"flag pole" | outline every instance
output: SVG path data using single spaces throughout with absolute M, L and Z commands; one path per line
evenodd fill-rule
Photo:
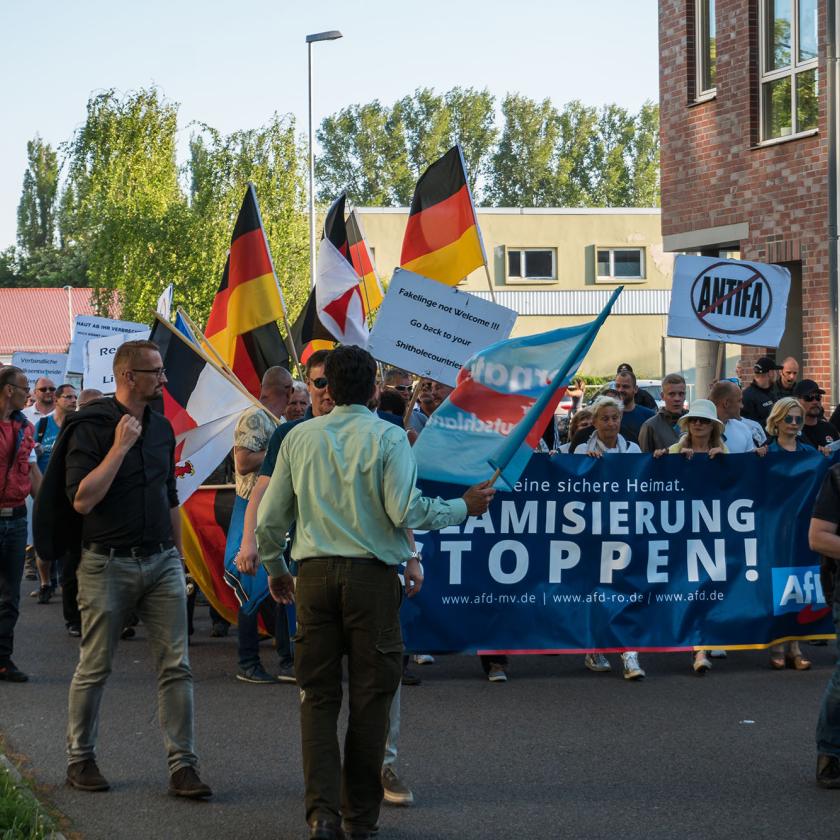
M 213 356 L 217 364 L 228 377 L 232 377 L 239 381 L 232 369 L 227 365 L 213 345 L 209 341 L 197 325 L 192 320 L 188 313 L 179 306 L 176 311 L 182 316 L 190 329 L 204 346 L 205 353 Z
M 403 420 L 404 426 L 408 424 L 414 407 L 417 401 L 422 381 L 422 377 L 417 380 L 414 386 L 410 399 L 407 405 Z
M 262 221 L 261 212 L 254 184 L 249 181 L 248 186 L 254 200 L 258 220 L 263 237 L 271 268 L 280 299 L 283 322 L 286 329 L 286 347 L 298 370 L 299 376 L 301 372 L 301 366 L 294 343 L 291 338 L 291 329 L 288 318 L 287 310 L 283 293 L 275 268 L 265 228 Z

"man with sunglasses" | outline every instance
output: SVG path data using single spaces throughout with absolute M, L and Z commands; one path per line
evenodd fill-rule
M 39 418 L 46 416 L 52 413 L 56 406 L 56 387 L 53 381 L 46 377 L 41 377 L 36 381 L 34 392 L 35 402 L 23 411 L 24 416 L 34 425 Z
M 802 431 L 802 437 L 813 446 L 818 449 L 826 446 L 836 440 L 840 439 L 840 435 L 834 427 L 823 418 L 822 396 L 826 393 L 814 380 L 806 379 L 796 384 L 793 390 L 793 395 L 799 402 L 802 409 L 804 420 Z

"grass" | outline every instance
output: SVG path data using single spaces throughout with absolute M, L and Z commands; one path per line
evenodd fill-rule
M 27 789 L 18 787 L 15 781 L 2 765 L 0 765 L 0 840 L 44 840 L 52 836 L 55 829 L 51 820 L 44 814 L 37 800 Z

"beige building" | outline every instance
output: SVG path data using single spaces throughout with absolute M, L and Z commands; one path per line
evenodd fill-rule
M 487 208 L 477 211 L 496 301 L 519 313 L 512 335 L 532 334 L 591 320 L 601 309 L 616 286 L 623 283 L 626 287 L 581 369 L 582 374 L 611 375 L 622 360 L 631 363 L 640 378 L 660 378 L 666 370 L 693 368 L 693 342 L 665 338 L 674 255 L 663 252 L 659 209 L 522 208 Z M 366 237 L 374 255 L 378 271 L 385 285 L 398 265 L 407 216 L 407 208 L 358 208 Z M 470 275 L 459 288 L 489 298 L 487 273 L 481 268 Z

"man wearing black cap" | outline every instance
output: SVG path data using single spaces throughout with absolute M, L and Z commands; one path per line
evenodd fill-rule
M 799 402 L 802 409 L 804 420 L 802 431 L 802 437 L 815 448 L 823 447 L 838 439 L 840 435 L 831 424 L 823 419 L 822 397 L 825 393 L 814 380 L 806 379 L 796 384 L 793 391 L 793 395 Z
M 743 391 L 743 406 L 741 412 L 742 417 L 757 421 L 763 428 L 774 403 L 778 397 L 770 377 L 771 371 L 783 370 L 781 366 L 776 364 L 773 360 L 766 356 L 758 359 L 754 366 L 754 382 Z

